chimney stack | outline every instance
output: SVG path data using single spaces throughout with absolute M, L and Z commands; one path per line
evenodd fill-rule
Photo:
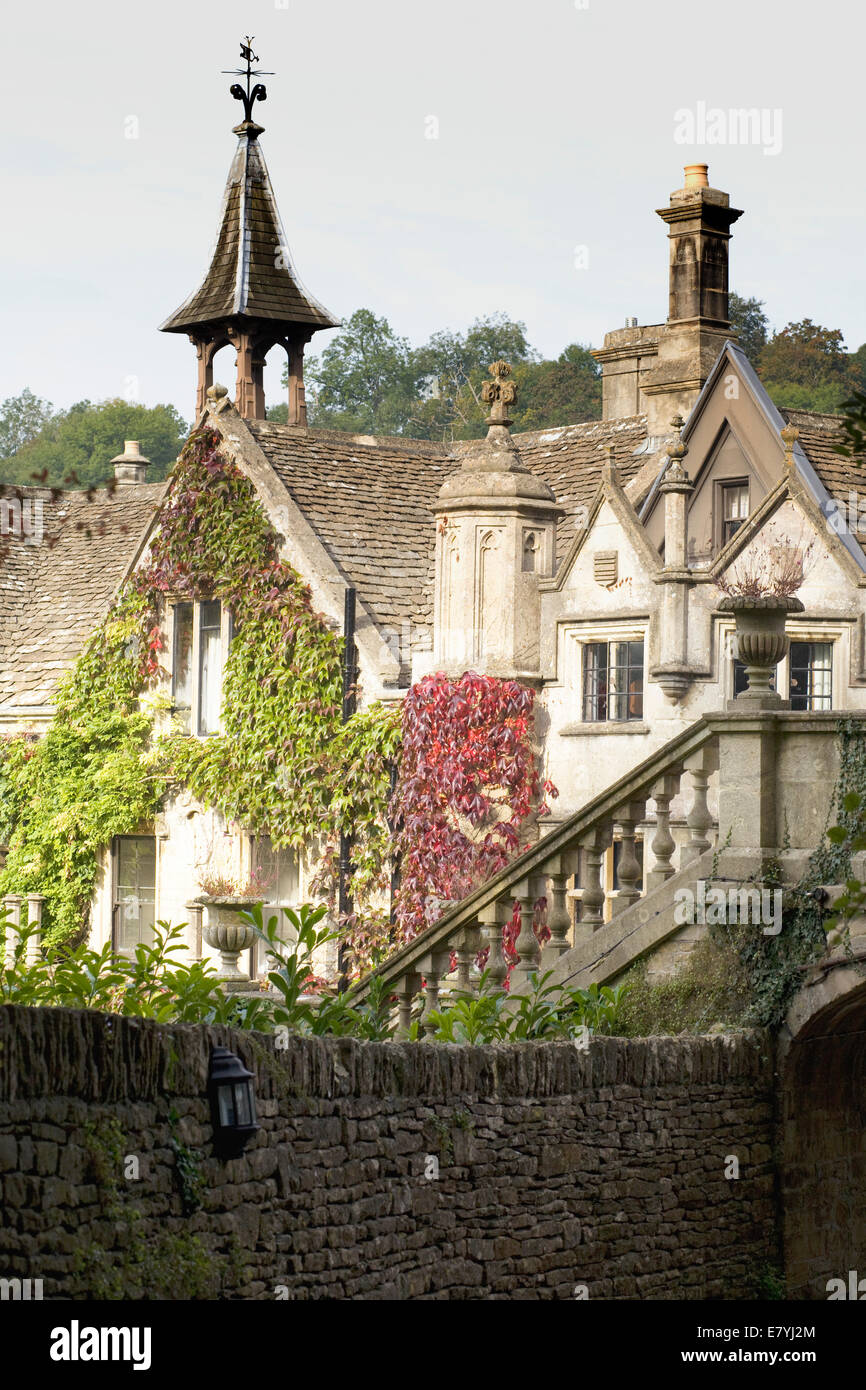
M 604 347 L 592 353 L 603 366 L 603 414 L 605 419 L 646 412 L 650 437 L 667 437 L 672 414 L 688 415 L 726 339 L 733 336 L 730 328 L 728 290 L 728 245 L 732 223 L 743 214 L 730 206 L 729 194 L 711 187 L 706 163 L 685 166 L 683 186 L 670 195 L 669 205 L 656 211 L 669 227 L 669 298 L 667 323 L 638 327 L 628 320 L 626 328 L 606 334 Z
M 146 471 L 151 462 L 141 454 L 139 441 L 125 441 L 124 452 L 111 460 L 114 467 L 115 479 L 118 485 L 132 485 L 144 483 L 146 479 Z

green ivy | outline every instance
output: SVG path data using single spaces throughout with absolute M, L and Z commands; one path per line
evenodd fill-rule
M 0 893 L 43 892 L 45 939 L 50 944 L 85 934 L 102 846 L 151 822 L 169 786 L 178 785 L 254 834 L 269 834 L 274 844 L 318 852 L 323 867 L 315 887 L 333 902 L 340 833 L 352 833 L 355 916 L 350 924 L 362 954 L 369 956 L 368 940 L 381 941 L 387 925 L 372 904 L 388 884 L 390 763 L 400 749 L 399 715 L 379 704 L 363 709 L 342 725 L 342 639 L 312 607 L 310 590 L 279 554 L 280 539 L 266 516 L 253 484 L 220 450 L 220 435 L 207 427 L 192 434 L 172 475 L 146 566 L 135 574 L 57 692 L 55 719 L 44 738 L 16 737 L 6 741 L 0 760 L 0 831 L 6 829 L 10 853 L 0 881 Z M 154 736 L 155 701 L 147 692 L 159 676 L 165 604 L 172 598 L 218 598 L 233 615 L 235 632 L 224 675 L 223 732 L 204 740 L 178 734 Z
M 152 715 L 140 707 L 142 681 L 140 633 L 153 616 L 146 596 L 128 591 L 89 639 L 76 665 L 57 690 L 55 718 L 44 738 L 20 737 L 6 739 L 0 760 L 0 824 L 6 831 L 9 854 L 0 881 L 0 893 L 43 893 L 43 938 L 48 945 L 81 936 L 85 930 L 97 873 L 99 852 L 115 835 L 128 833 L 154 816 L 165 786 L 159 753 L 150 745 Z

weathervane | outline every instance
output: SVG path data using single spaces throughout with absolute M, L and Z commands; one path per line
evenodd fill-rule
M 224 74 L 242 77 L 246 79 L 246 92 L 239 82 L 230 87 L 230 94 L 236 99 L 244 102 L 245 122 L 252 122 L 252 113 L 254 104 L 257 100 L 265 101 L 267 96 L 266 87 L 258 82 L 251 88 L 251 78 L 266 75 L 275 75 L 270 72 L 265 72 L 251 66 L 259 61 L 252 49 L 253 36 L 246 35 L 240 45 L 240 56 L 246 63 L 246 69 L 223 70 Z

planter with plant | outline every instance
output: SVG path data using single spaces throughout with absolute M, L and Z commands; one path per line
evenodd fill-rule
M 753 550 L 742 563 L 716 580 L 724 596 L 719 604 L 720 612 L 733 614 L 736 626 L 737 655 L 746 668 L 747 688 L 729 702 L 729 707 L 748 710 L 783 708 L 790 706 L 773 687 L 774 671 L 789 649 L 790 639 L 785 630 L 789 614 L 804 612 L 804 603 L 794 595 L 803 583 L 812 545 L 774 536 L 768 527 L 761 548 Z
M 199 880 L 201 892 L 195 900 L 207 909 L 207 922 L 203 933 L 208 946 L 219 952 L 221 965 L 217 972 L 217 979 L 228 992 L 253 987 L 250 978 L 239 966 L 239 956 L 255 944 L 257 933 L 245 914 L 253 905 L 260 904 L 269 884 L 255 872 L 246 882 L 241 883 L 231 877 L 215 873 L 203 875 Z

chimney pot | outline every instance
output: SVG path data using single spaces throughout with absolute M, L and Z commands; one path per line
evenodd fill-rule
M 684 167 L 684 188 L 689 189 L 705 187 L 709 187 L 708 172 L 708 164 L 693 164 Z

